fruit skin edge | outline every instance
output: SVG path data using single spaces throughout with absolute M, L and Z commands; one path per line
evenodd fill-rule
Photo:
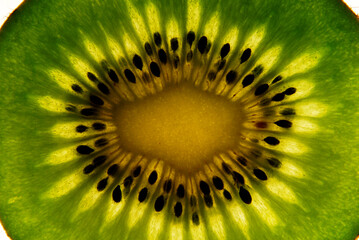
M 354 146 L 357 146 L 357 137 L 354 136 L 350 142 L 348 143 Z M 355 150 L 352 152 L 347 152 L 348 156 L 354 156 L 352 157 L 358 156 L 355 151 Z M 351 105 L 352 105 L 353 102 L 348 99 L 347 103 L 349 104 L 347 105 Z M 353 136 L 350 132 L 347 131 L 347 133 L 349 136 Z M 355 198 L 353 198 L 353 202 L 355 203 L 357 199 Z M 346 141 L 345 137 L 344 139 L 343 137 L 343 143 L 347 142 Z M 354 163 L 350 164 L 354 167 L 356 166 Z M 354 180 L 355 178 L 356 177 L 357 179 L 357 176 L 355 176 L 354 175 Z M 342 146 L 345 146 L 345 144 L 342 144 Z M 355 104 L 352 106 L 356 106 Z M 338 130 L 341 128 L 336 129 Z M 328 122 L 330 122 L 329 119 Z M 355 183 L 355 181 L 352 182 Z M 347 104 L 345 104 L 346 106 Z M 349 195 L 348 197 L 350 197 Z

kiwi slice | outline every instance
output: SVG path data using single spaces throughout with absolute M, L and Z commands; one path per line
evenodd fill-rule
M 229 0 L 225 1 L 195 0 L 58 1 L 52 0 L 41 1 L 29 0 L 20 6 L 11 16 L 0 32 L 0 127 L 1 145 L 0 180 L 0 218 L 12 239 L 160 239 L 184 240 L 193 239 L 354 239 L 359 231 L 358 113 L 359 73 L 359 24 L 354 14 L 340 1 Z

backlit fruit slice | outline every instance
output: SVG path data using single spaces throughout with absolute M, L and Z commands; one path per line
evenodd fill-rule
M 290 2 L 282 0 L 262 1 L 162 0 L 42 1 L 28 0 L 13 13 L 0 32 L 0 153 L 0 218 L 12 239 L 170 239 L 174 240 L 203 239 L 355 239 L 359 230 L 359 183 L 358 158 L 359 26 L 356 16 L 339 1 L 310 1 Z

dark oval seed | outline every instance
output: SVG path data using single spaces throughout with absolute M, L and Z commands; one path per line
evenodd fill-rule
M 291 88 L 286 89 L 284 93 L 286 95 L 291 95 L 295 93 L 296 92 L 296 88 L 291 87 Z
M 210 71 L 207 76 L 210 81 L 211 81 L 215 80 L 216 76 L 216 73 L 212 71 Z
M 249 204 L 252 202 L 252 198 L 250 193 L 246 189 L 241 186 L 240 188 L 239 195 L 241 199 L 244 203 Z
M 197 213 L 195 211 L 192 215 L 192 221 L 195 225 L 199 225 L 200 221 L 199 223 L 199 217 Z
M 232 70 L 228 72 L 226 76 L 226 80 L 227 84 L 231 84 L 236 80 L 237 74 L 235 71 Z
M 186 58 L 187 62 L 190 62 L 192 60 L 193 56 L 193 52 L 191 49 L 187 54 Z
M 99 131 L 104 130 L 106 129 L 106 125 L 102 123 L 94 123 L 92 126 L 94 129 Z
M 252 74 L 250 74 L 246 76 L 245 77 L 242 82 L 243 88 L 247 87 L 248 86 L 253 83 L 255 76 Z
M 209 195 L 205 195 L 204 198 L 205 203 L 208 208 L 209 206 L 209 208 L 213 206 L 213 200 L 211 196 Z
M 207 37 L 205 36 L 203 36 L 199 39 L 198 44 L 198 49 L 201 54 L 202 54 L 206 51 L 207 45 Z
M 223 191 L 223 195 L 227 200 L 231 200 L 232 198 L 231 194 L 229 194 L 231 193 L 226 190 Z
M 100 82 L 97 86 L 97 87 L 103 94 L 108 95 L 110 93 L 109 89 L 105 84 L 101 83 Z
M 178 217 L 180 217 L 182 213 L 182 204 L 179 202 L 177 202 L 174 207 L 175 216 Z
M 134 83 L 136 83 L 136 78 L 132 71 L 128 69 L 125 69 L 124 72 L 125 76 L 129 82 Z
M 223 170 L 228 174 L 232 173 L 231 172 L 230 167 L 228 165 L 228 163 L 227 165 L 224 161 L 222 164 L 222 166 Z
M 177 192 L 176 193 L 179 198 L 183 198 L 185 196 L 185 192 L 184 187 L 182 184 L 180 184 L 177 189 Z
M 272 146 L 277 145 L 281 142 L 277 139 L 278 138 L 273 137 L 267 137 L 263 140 L 270 145 L 274 145 Z
M 113 164 L 112 166 L 108 168 L 107 174 L 111 176 L 113 176 L 117 173 L 119 166 L 117 164 Z
M 93 73 L 89 72 L 87 74 L 88 79 L 93 82 L 97 83 L 98 81 L 98 79 Z
M 248 48 L 242 53 L 241 59 L 241 63 L 244 63 L 245 62 L 250 58 L 251 54 L 251 50 L 252 49 Z
M 158 175 L 156 171 L 152 171 L 148 179 L 149 184 L 153 185 L 157 180 Z
M 217 176 L 214 176 L 212 179 L 213 183 L 216 188 L 216 189 L 221 190 L 223 189 L 224 185 L 222 179 Z
M 141 202 L 145 201 L 146 198 L 148 193 L 148 189 L 146 187 L 142 189 L 141 190 L 139 193 L 138 198 L 139 202 Z
M 96 157 L 93 161 L 93 163 L 96 167 L 101 165 L 107 160 L 107 156 L 103 155 Z
M 163 49 L 159 49 L 158 54 L 160 61 L 164 64 L 168 63 L 167 62 L 167 55 L 165 51 Z
M 87 166 L 83 169 L 83 173 L 85 174 L 88 174 L 92 172 L 95 168 L 95 166 L 91 164 Z
M 141 171 L 141 166 L 138 166 L 133 172 L 133 176 L 136 177 L 138 177 L 140 175 Z
M 267 160 L 269 164 L 273 167 L 277 168 L 281 167 L 281 162 L 276 158 L 268 158 Z
M 280 127 L 285 128 L 290 128 L 292 126 L 292 122 L 291 122 L 287 120 L 278 120 L 280 121 L 276 121 L 275 124 Z
M 77 84 L 73 84 L 71 87 L 73 91 L 77 92 L 75 93 L 81 93 L 79 94 L 83 93 L 83 89 L 78 85 Z
M 276 78 L 272 81 L 272 85 L 273 84 L 282 80 L 282 77 L 280 76 L 279 76 L 275 77 Z
M 109 177 L 105 178 L 98 182 L 97 189 L 99 191 L 103 191 L 106 187 L 108 182 L 108 178 Z
M 123 183 L 126 188 L 130 187 L 133 182 L 133 178 L 131 176 L 127 176 L 129 177 L 126 177 Z
M 86 130 L 89 128 L 83 125 L 80 125 L 76 127 L 76 132 L 82 133 L 86 131 Z
M 171 190 L 172 184 L 172 180 L 170 179 L 168 180 L 166 180 L 163 186 L 163 190 L 167 193 L 169 193 Z
M 257 88 L 255 92 L 255 96 L 258 96 L 264 93 L 269 89 L 269 85 L 267 84 L 263 84 L 261 85 Z
M 233 178 L 236 183 L 239 183 L 244 184 L 245 181 L 243 176 L 239 173 L 235 171 L 233 171 Z
M 173 38 L 170 40 L 171 48 L 174 52 L 175 51 L 177 50 L 179 46 L 178 39 L 177 38 Z
M 189 31 L 191 32 L 188 32 L 187 37 L 187 41 L 190 46 L 192 46 L 193 43 L 195 39 L 195 33 L 193 31 Z
M 221 60 L 218 66 L 218 69 L 216 70 L 221 71 L 223 69 L 226 63 L 226 60 Z
M 281 101 L 285 98 L 285 94 L 283 93 L 280 93 L 276 94 L 273 98 L 272 96 L 272 101 L 278 101 L 276 102 Z
M 265 172 L 259 169 L 254 169 L 253 172 L 256 177 L 260 180 L 267 180 L 267 176 Z
M 153 53 L 151 46 L 147 41 L 144 46 L 145 48 L 145 50 L 148 56 L 151 56 Z
M 161 45 L 162 41 L 161 35 L 157 32 L 155 33 L 154 34 L 154 40 L 155 44 L 159 47 Z
M 157 63 L 153 62 L 151 62 L 150 65 L 150 69 L 152 74 L 157 77 L 160 77 L 160 69 Z
M 143 62 L 140 56 L 136 54 L 135 54 L 132 61 L 135 67 L 142 71 L 143 66 Z
M 104 101 L 100 98 L 94 95 L 90 95 L 90 100 L 93 104 L 101 106 L 104 105 Z
M 226 44 L 222 46 L 220 53 L 221 58 L 223 58 L 227 56 L 230 50 L 230 45 L 231 44 L 227 43 Z
M 111 80 L 116 83 L 120 82 L 119 81 L 119 79 L 115 71 L 111 69 L 108 70 L 108 75 Z
M 108 140 L 104 138 L 102 138 L 95 141 L 95 147 L 102 147 L 107 145 L 108 144 Z
M 200 183 L 200 189 L 203 194 L 206 195 L 210 194 L 210 190 L 209 185 L 205 182 L 201 180 Z
M 97 114 L 97 110 L 92 108 L 84 108 L 86 109 L 82 109 L 80 112 L 82 115 L 87 116 L 93 116 Z
M 94 149 L 90 148 L 89 146 L 83 145 L 79 145 L 76 149 L 78 153 L 85 155 L 92 154 L 90 153 L 94 152 Z
M 173 62 L 175 69 L 177 69 L 179 64 L 180 58 L 179 60 L 179 56 L 175 55 L 177 56 L 174 56 Z
M 238 157 L 237 158 L 237 159 L 241 165 L 246 166 L 247 166 L 247 159 L 243 158 L 245 157 L 240 156 Z
M 121 189 L 119 185 L 117 185 L 115 189 L 114 189 L 112 193 L 112 197 L 114 201 L 115 202 L 117 203 L 121 201 L 122 197 L 122 193 Z
M 164 208 L 165 200 L 164 202 L 164 198 L 162 195 L 160 196 L 156 199 L 155 204 L 154 206 L 156 211 L 159 212 Z

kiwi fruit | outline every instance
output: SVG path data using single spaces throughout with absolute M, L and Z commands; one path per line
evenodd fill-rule
M 0 218 L 9 236 L 14 239 L 170 239 L 175 240 L 252 239 L 355 239 L 359 232 L 359 138 L 359 80 L 359 25 L 356 16 L 340 1 L 229 0 L 225 1 L 203 0 L 41 1 L 27 0 L 12 14 L 0 31 L 0 126 L 1 146 L 0 179 Z

